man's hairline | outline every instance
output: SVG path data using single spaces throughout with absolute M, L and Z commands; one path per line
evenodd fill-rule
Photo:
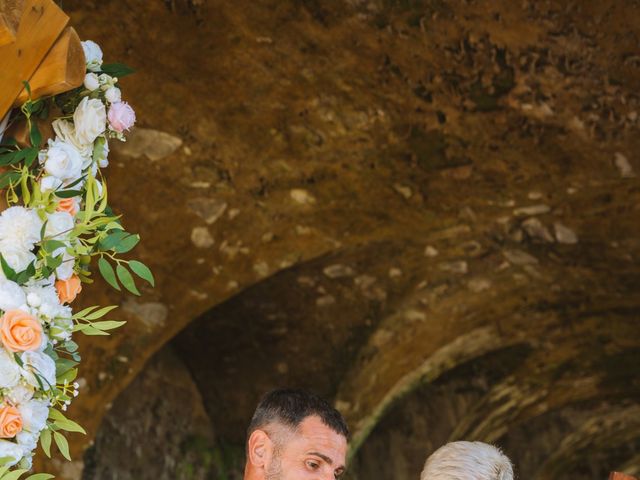
M 289 433 L 294 434 L 300 431 L 300 428 L 303 422 L 312 417 L 317 417 L 321 422 L 325 426 L 335 433 L 343 437 L 348 443 L 349 437 L 343 432 L 341 432 L 330 425 L 319 415 L 316 413 L 312 413 L 302 418 L 297 425 L 294 426 L 283 421 L 276 417 L 276 418 L 253 428 L 248 434 L 249 438 L 256 430 L 261 430 L 270 435 L 269 428 L 271 426 L 280 427 L 287 430 Z

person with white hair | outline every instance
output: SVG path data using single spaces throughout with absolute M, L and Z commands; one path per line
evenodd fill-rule
M 514 476 L 512 464 L 507 456 L 494 446 L 480 442 L 459 441 L 446 444 L 434 452 L 427 460 L 419 480 L 513 480 Z

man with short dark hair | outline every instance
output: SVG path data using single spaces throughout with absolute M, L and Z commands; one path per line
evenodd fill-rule
M 246 462 L 244 480 L 333 480 L 341 476 L 344 471 L 349 432 L 344 419 L 338 411 L 318 396 L 302 390 L 288 389 L 273 390 L 263 397 L 254 414 L 248 430 Z

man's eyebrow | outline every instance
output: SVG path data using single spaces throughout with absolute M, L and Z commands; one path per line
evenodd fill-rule
M 307 453 L 310 455 L 314 455 L 319 457 L 324 460 L 324 461 L 330 465 L 333 465 L 333 460 L 329 457 L 321 453 L 313 451 Z

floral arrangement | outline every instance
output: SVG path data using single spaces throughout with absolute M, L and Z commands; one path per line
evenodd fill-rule
M 26 122 L 29 140 L 20 145 L 15 139 L 6 139 L 0 146 L 0 186 L 8 206 L 0 214 L 0 480 L 16 480 L 31 469 L 33 456 L 39 442 L 46 456 L 51 456 L 52 443 L 70 461 L 69 448 L 64 432 L 84 432 L 81 426 L 63 414 L 79 392 L 79 384 L 75 380 L 81 358 L 72 334 L 105 335 L 125 322 L 103 319 L 116 306 L 90 307 L 74 314 L 70 306 L 85 283 L 92 283 L 92 261 L 96 256 L 98 271 L 111 286 L 139 295 L 134 278 L 139 277 L 153 286 L 155 280 L 150 270 L 140 261 L 123 259 L 119 256 L 132 250 L 139 241 L 139 236 L 126 231 L 108 205 L 107 186 L 101 171 L 108 166 L 109 140 L 125 141 L 125 134 L 135 123 L 135 112 L 121 97 L 117 79 L 133 71 L 122 64 L 103 64 L 101 49 L 93 41 L 83 43 L 87 69 L 83 86 L 55 97 L 28 101 L 12 115 L 11 122 Z M 38 122 L 51 117 L 55 138 L 48 139 L 43 148 Z M 32 480 L 52 478 L 49 474 L 40 473 L 28 477 Z M 24 84 L 30 96 L 29 84 Z

